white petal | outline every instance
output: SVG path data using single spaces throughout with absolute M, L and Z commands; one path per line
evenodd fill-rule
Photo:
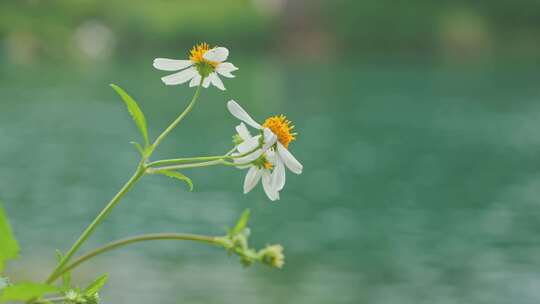
M 199 85 L 201 80 L 201 78 L 200 74 L 197 73 L 195 77 L 192 78 L 189 84 L 190 87 L 194 87 Z
M 265 157 L 272 165 L 276 165 L 275 164 L 278 158 L 275 152 L 271 149 L 266 151 L 265 152 Z
M 244 194 L 245 194 L 251 191 L 257 184 L 260 179 L 262 174 L 262 170 L 259 170 L 257 167 L 253 166 L 247 172 L 244 182 Z
M 223 91 L 225 90 L 224 84 L 223 83 L 217 74 L 218 73 L 213 72 L 207 77 L 209 78 L 211 83 L 219 89 Z
M 249 131 L 243 122 L 242 122 L 235 128 L 241 139 L 245 141 L 251 139 L 252 137 Z
M 236 102 L 234 100 L 230 100 L 227 104 L 227 107 L 231 114 L 240 120 L 255 128 L 260 129 L 262 128 L 260 124 L 253 120 L 249 114 Z
M 203 82 L 202 86 L 205 88 L 208 88 L 210 84 L 210 79 L 211 78 L 207 77 L 203 80 Z
M 236 168 L 240 169 L 244 169 L 249 168 L 252 166 L 251 162 L 242 162 L 238 160 L 240 160 L 243 158 L 234 158 L 233 161 L 235 164 Z M 232 153 L 231 156 L 235 156 L 236 157 L 242 153 Z
M 243 157 L 239 158 L 235 158 L 234 161 L 235 165 L 240 166 L 244 166 L 249 164 L 260 157 L 262 155 L 263 151 L 260 149 L 257 150 Z
M 289 170 L 296 174 L 301 174 L 303 169 L 302 165 L 282 144 L 278 142 L 277 145 L 278 149 L 278 153 L 281 159 L 285 164 Z
M 263 189 L 270 200 L 275 201 L 275 200 L 279 200 L 279 194 L 278 192 L 272 184 L 272 179 L 270 174 L 268 170 L 260 170 L 263 171 L 262 178 Z
M 158 58 L 154 59 L 153 64 L 154 68 L 165 71 L 176 71 L 184 69 L 194 64 L 191 60 L 179 60 L 163 58 Z
M 286 176 L 285 167 L 282 161 L 277 161 L 274 167 L 274 169 L 272 175 L 272 183 L 277 191 L 278 191 L 282 190 L 285 184 L 286 180 Z
M 198 73 L 195 68 L 191 67 L 189 68 L 184 70 L 177 73 L 166 76 L 160 79 L 167 85 L 175 85 L 182 84 L 190 80 L 197 75 L 198 75 Z
M 259 144 L 259 142 L 260 136 L 256 136 L 246 140 L 237 146 L 237 148 L 238 152 L 243 153 L 249 152 L 250 151 L 256 148 Z
M 236 77 L 230 73 L 239 69 L 231 63 L 227 62 L 225 62 L 220 64 L 216 67 L 216 72 L 217 72 L 225 77 L 232 78 Z
M 276 143 L 277 139 L 277 136 L 268 128 L 264 128 L 263 132 L 264 136 L 264 142 L 263 151 L 265 151 L 267 150 Z
M 218 62 L 224 62 L 227 58 L 229 54 L 229 50 L 223 47 L 216 47 L 204 53 L 203 58 L 209 61 Z

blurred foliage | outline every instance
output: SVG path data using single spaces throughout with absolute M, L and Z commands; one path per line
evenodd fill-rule
M 334 8 L 327 11 L 333 31 L 339 37 L 338 41 L 347 41 L 355 46 L 355 49 L 367 53 L 401 53 L 423 55 L 440 51 L 444 53 L 453 52 L 460 56 L 472 54 L 478 56 L 495 54 L 500 55 L 537 56 L 540 50 L 540 1 L 529 0 L 508 2 L 504 0 L 446 1 L 435 1 L 425 0 L 403 1 L 377 0 L 349 1 L 336 1 Z
M 448 1 L 414 0 L 410 1 L 370 0 L 359 1 L 343 0 L 210 0 L 201 1 L 191 0 L 178 1 L 162 0 L 149 1 L 106 0 L 20 0 L 0 2 L 0 37 L 8 51 L 11 45 L 26 45 L 25 50 L 31 53 L 59 59 L 67 55 L 76 56 L 80 51 L 73 41 L 74 34 L 85 22 L 96 21 L 114 32 L 114 53 L 120 56 L 131 56 L 157 49 L 182 50 L 200 40 L 211 42 L 226 41 L 228 46 L 247 52 L 272 50 L 279 53 L 305 55 L 315 54 L 333 58 L 332 54 L 371 54 L 392 53 L 422 55 L 441 52 L 464 56 L 475 56 L 498 53 L 536 56 L 540 50 L 540 1 L 529 0 L 509 2 L 504 0 Z M 11 53 L 21 53 L 16 47 Z
M 227 41 L 249 41 L 259 46 L 262 42 L 261 33 L 267 32 L 268 24 L 266 18 L 256 15 L 248 0 L 170 1 L 166 0 L 144 1 L 137 2 L 125 0 L 112 1 L 98 0 L 85 0 L 23 1 L 0 1 L 0 37 L 22 36 L 36 44 L 40 52 L 52 57 L 60 57 L 74 51 L 71 41 L 75 29 L 88 20 L 97 20 L 112 29 L 121 43 L 117 43 L 117 51 L 123 54 L 131 54 L 154 48 L 184 49 L 187 41 L 189 45 L 203 37 L 209 41 L 223 41 L 222 37 L 227 37 Z

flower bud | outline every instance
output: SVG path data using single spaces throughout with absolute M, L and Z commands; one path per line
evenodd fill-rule
M 283 247 L 280 245 L 270 245 L 260 251 L 259 253 L 262 262 L 272 267 L 278 268 L 282 268 L 284 264 L 284 261 L 285 257 L 283 253 Z
M 100 302 L 100 298 L 98 293 L 94 293 L 96 294 L 86 296 L 84 297 L 86 301 L 85 303 L 90 304 L 98 304 Z
M 236 134 L 232 136 L 232 141 L 235 146 L 238 146 L 239 145 L 244 141 L 239 134 Z

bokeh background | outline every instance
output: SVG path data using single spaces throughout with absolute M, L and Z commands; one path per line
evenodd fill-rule
M 0 0 L 0 193 L 23 249 L 22 257 L 8 268 L 11 276 L 19 280 L 44 278 L 55 264 L 54 249 L 65 250 L 130 175 L 138 156 L 129 142 L 139 136 L 123 105 L 107 84 L 118 83 L 137 99 L 146 114 L 154 137 L 184 108 L 193 91 L 185 86 L 165 87 L 158 79 L 165 74 L 151 67 L 154 57 L 185 58 L 190 47 L 199 41 L 230 48 L 230 61 L 240 68 L 235 79 L 225 80 L 225 94 L 214 88 L 204 90 L 201 101 L 189 117 L 160 147 L 160 157 L 212 155 L 228 150 L 236 120 L 226 112 L 225 101 L 234 97 L 259 119 L 284 112 L 295 124 L 300 135 L 290 148 L 305 167 L 301 177 L 290 174 L 280 202 L 270 203 L 260 188 L 246 196 L 240 193 L 244 172 L 229 168 L 212 168 L 184 172 L 195 181 L 195 191 L 189 194 L 183 185 L 167 178 L 148 177 L 130 193 L 92 238 L 84 249 L 138 233 L 168 231 L 219 234 L 246 208 L 252 208 L 252 244 L 281 243 L 286 249 L 286 267 L 278 272 L 261 266 L 245 269 L 220 249 L 183 242 L 163 242 L 137 245 L 102 256 L 80 268 L 76 275 L 82 283 L 105 271 L 112 276 L 102 296 L 105 303 L 534 303 L 540 302 L 540 118 L 540 1 L 505 1 L 273 0 L 139 1 L 117 0 Z

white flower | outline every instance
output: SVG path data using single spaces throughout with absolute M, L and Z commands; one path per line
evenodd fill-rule
M 234 78 L 231 72 L 238 70 L 232 63 L 226 62 L 229 52 L 227 48 L 223 47 L 216 47 L 211 50 L 206 42 L 193 47 L 190 53 L 189 60 L 181 60 L 162 58 L 158 58 L 154 59 L 153 66 L 157 69 L 165 71 L 179 71 L 175 73 L 161 78 L 166 85 L 177 85 L 189 82 L 190 87 L 198 86 L 204 77 L 202 85 L 206 89 L 211 84 L 220 89 L 225 90 L 224 84 L 219 77 L 218 74 L 228 78 Z
M 227 106 L 232 115 L 251 126 L 262 131 L 262 135 L 251 136 L 243 122 L 235 128 L 242 142 L 237 147 L 238 152 L 234 155 L 245 154 L 254 150 L 254 152 L 240 158 L 235 158 L 235 163 L 250 168 L 244 184 L 244 192 L 247 193 L 254 187 L 262 176 L 264 189 L 266 193 L 271 200 L 279 199 L 279 193 L 284 187 L 286 181 L 285 166 L 295 174 L 301 174 L 303 169 L 302 164 L 289 152 L 287 148 L 290 142 L 294 140 L 296 133 L 292 132 L 293 127 L 284 115 L 278 116 L 270 117 L 261 125 L 251 118 L 251 116 L 235 101 L 232 100 L 228 102 Z
M 291 122 L 287 120 L 285 116 L 281 115 L 268 118 L 265 122 L 261 125 L 251 118 L 251 116 L 237 103 L 233 100 L 230 100 L 227 104 L 228 109 L 232 115 L 249 125 L 257 129 L 265 131 L 268 130 L 274 134 L 277 138 L 276 144 L 274 149 L 277 150 L 277 163 L 282 163 L 291 171 L 296 174 L 301 174 L 303 169 L 302 164 L 289 152 L 288 147 L 289 143 L 295 139 L 296 133 L 291 132 L 294 126 L 291 126 Z
M 277 170 L 278 162 L 276 162 L 276 154 L 273 150 L 265 149 L 263 144 L 263 147 L 243 157 L 234 158 L 235 164 L 240 168 L 249 168 L 244 181 L 244 194 L 249 193 L 258 183 L 262 179 L 263 190 L 271 201 L 279 200 L 279 189 L 275 186 L 281 184 L 281 178 L 284 185 L 285 174 L 285 170 Z M 231 155 L 236 156 L 250 152 L 258 147 L 261 135 L 252 137 L 245 125 L 242 123 L 236 127 L 238 134 L 244 142 L 237 146 L 238 152 Z M 271 142 L 276 143 L 275 135 L 269 133 L 268 136 Z
M 252 161 L 256 159 L 270 148 L 275 144 L 277 140 L 277 136 L 274 135 L 270 129 L 266 128 L 263 130 L 262 135 L 251 136 L 247 128 L 243 122 L 235 128 L 242 141 L 236 148 L 239 153 L 237 154 L 245 154 L 251 152 L 253 152 L 243 157 L 237 159 L 240 163 L 244 163 Z

